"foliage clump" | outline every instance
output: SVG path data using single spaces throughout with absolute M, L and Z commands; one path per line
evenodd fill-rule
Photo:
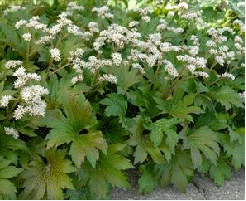
M 245 33 L 243 19 L 239 11 L 222 2 L 213 9 L 206 3 L 198 12 L 192 3 L 171 1 L 155 1 L 145 2 L 150 8 L 143 6 L 132 10 L 126 1 L 117 1 L 115 5 L 101 1 L 84 1 L 83 3 L 54 1 L 50 5 L 44 1 L 39 1 L 35 4 L 31 2 L 18 6 L 7 7 L 3 4 L 0 19 L 0 182 L 0 199 L 102 199 L 109 198 L 110 188 L 115 187 L 128 188 L 130 185 L 124 170 L 135 167 L 141 174 L 138 183 L 140 192 L 145 193 L 151 192 L 157 186 L 167 186 L 171 183 L 183 192 L 192 180 L 194 171 L 209 175 L 219 187 L 231 177 L 231 168 L 238 170 L 245 165 L 245 131 L 244 122 L 245 100 L 244 96 L 245 82 L 245 47 Z M 207 17 L 211 15 L 220 20 L 215 22 Z

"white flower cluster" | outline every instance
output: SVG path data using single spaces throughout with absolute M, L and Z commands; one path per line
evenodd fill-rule
M 209 76 L 206 72 L 200 71 L 194 71 L 198 68 L 202 68 L 204 69 L 206 68 L 207 60 L 205 58 L 201 57 L 194 57 L 186 55 L 182 56 L 177 56 L 177 59 L 180 61 L 187 62 L 186 68 L 194 75 L 202 76 L 206 77 L 210 77 Z
M 9 127 L 4 127 L 5 132 L 7 135 L 11 135 L 14 137 L 12 138 L 18 139 L 19 138 L 19 134 L 18 134 L 17 130 Z
M 181 2 L 178 4 L 178 8 L 186 9 L 187 11 L 188 7 L 188 4 L 185 2 Z
M 237 2 L 237 7 L 245 7 L 245 2 L 239 2 L 238 4 Z
M 174 46 L 169 42 L 163 42 L 165 43 L 160 43 L 160 50 L 165 53 L 166 52 L 173 51 L 177 52 L 181 50 L 182 49 L 181 46 Z
M 150 34 L 148 37 L 148 41 L 150 41 L 150 42 L 155 44 L 156 45 L 160 45 L 161 41 L 162 38 L 160 33 L 158 32 L 159 33 Z
M 71 57 L 69 57 L 69 60 L 73 60 L 73 59 L 78 57 L 82 57 L 84 53 L 84 50 L 82 48 L 78 48 L 74 51 L 70 51 L 69 53 Z
M 35 42 L 36 45 L 43 44 L 44 44 L 49 41 L 54 39 L 54 36 L 49 35 L 51 36 L 46 36 L 40 37 L 40 39 L 36 41 Z
M 97 38 L 93 44 L 95 50 L 98 51 L 99 51 L 100 47 L 101 47 L 105 44 L 105 40 L 108 43 L 112 42 L 119 48 L 123 48 L 125 44 L 129 42 L 129 40 L 125 35 L 127 31 L 128 31 L 126 27 L 119 26 L 118 24 L 111 24 L 113 25 L 109 26 L 107 30 L 102 30 L 104 31 L 100 32 L 99 37 Z
M 133 63 L 132 66 L 133 68 L 138 69 L 139 69 L 139 71 L 143 74 L 145 74 L 145 71 L 143 67 L 140 67 L 142 66 L 138 63 Z
M 92 12 L 96 12 L 98 13 L 98 17 L 103 19 L 106 18 L 113 18 L 114 16 L 113 14 L 109 12 L 109 10 L 108 6 L 104 6 L 102 7 L 94 7 L 92 10 Z
M 11 61 L 7 61 L 5 64 L 6 69 L 14 68 L 18 66 L 21 66 L 23 62 L 19 60 L 9 60 Z
M 143 53 L 140 52 L 140 51 L 133 49 L 131 49 L 131 55 L 127 57 L 129 61 L 130 60 L 137 61 L 139 59 L 142 61 L 146 59 L 147 57 L 147 55 Z
M 98 23 L 96 22 L 90 22 L 88 25 L 89 30 L 91 33 L 98 32 L 99 32 Z
M 12 6 L 11 8 L 7 8 L 7 9 L 3 11 L 3 16 L 5 16 L 10 12 L 15 12 L 22 11 L 26 9 L 26 7 L 16 6 Z
M 5 64 L 7 69 L 15 67 L 20 66 L 12 75 L 17 77 L 17 78 L 14 83 L 14 87 L 20 89 L 20 97 L 21 99 L 24 103 L 24 105 L 17 105 L 17 108 L 15 109 L 13 117 L 17 120 L 21 118 L 25 113 L 29 113 L 31 115 L 40 115 L 44 116 L 45 114 L 46 103 L 40 99 L 42 95 L 46 95 L 50 92 L 49 91 L 43 87 L 39 85 L 24 86 L 26 85 L 28 80 L 35 80 L 40 81 L 41 77 L 35 73 L 26 73 L 26 69 L 22 66 L 21 67 L 22 62 L 20 61 L 9 61 Z M 0 102 L 2 107 L 6 107 L 8 104 L 10 100 L 14 100 L 14 98 L 10 95 L 7 95 L 3 96 Z
M 245 102 L 245 91 L 241 92 L 243 93 L 239 93 L 239 95 Z
M 31 33 L 29 32 L 24 34 L 23 33 L 22 37 L 24 40 L 30 42 L 31 40 Z
M 26 86 L 27 81 L 31 79 L 39 81 L 41 80 L 41 77 L 39 76 L 35 73 L 28 73 L 24 72 L 27 70 L 22 66 L 20 67 L 14 72 L 13 76 L 17 76 L 17 80 L 14 83 L 14 87 L 16 88 L 20 88 L 24 86 L 25 84 Z
M 245 26 L 244 22 L 238 19 L 236 19 L 233 23 L 233 25 L 238 25 L 240 28 L 242 33 L 243 31 L 245 34 Z
M 200 45 L 198 37 L 194 35 L 192 35 L 190 39 L 192 42 L 193 40 L 193 45 L 195 46 L 199 46 Z
M 230 73 L 226 72 L 221 75 L 217 75 L 217 77 L 227 77 L 231 79 L 231 80 L 235 80 L 235 76 Z
M 39 85 L 33 85 L 29 86 L 23 87 L 20 93 L 22 101 L 23 99 L 24 101 L 25 105 L 18 105 L 16 111 L 15 109 L 13 117 L 17 120 L 21 119 L 22 117 L 25 113 L 29 113 L 31 116 L 36 115 L 34 116 L 38 115 L 45 116 L 46 103 L 41 98 L 42 95 L 46 95 L 50 92 L 48 90 L 43 87 Z
M 83 81 L 83 70 L 82 73 L 78 75 L 73 77 L 71 80 L 72 85 L 74 85 L 79 81 Z
M 158 25 L 156 29 L 157 31 L 161 31 L 165 30 L 168 24 L 165 20 L 166 19 L 160 19 L 160 24 Z
M 175 77 L 180 75 L 179 74 L 178 72 L 170 61 L 164 60 L 165 65 L 166 63 L 165 67 L 165 71 L 166 71 L 171 75 Z
M 13 97 L 10 95 L 3 95 L 1 100 L 0 103 L 1 107 L 6 107 L 9 103 L 10 100 L 13 100 Z
M 130 28 L 132 28 L 138 25 L 140 23 L 136 21 L 131 21 L 128 26 Z
M 113 75 L 109 74 L 104 74 L 104 75 L 99 77 L 98 80 L 100 81 L 104 81 L 105 80 L 112 83 L 117 84 L 117 77 Z
M 75 11 L 80 11 L 84 10 L 84 7 L 82 6 L 78 6 L 76 2 L 69 2 L 66 9 L 66 13 L 71 16 L 74 12 Z
M 32 17 L 29 21 L 29 22 L 25 20 L 21 20 L 17 22 L 16 21 L 15 27 L 18 29 L 23 26 L 27 27 L 28 28 L 33 28 L 37 30 L 41 30 L 45 32 L 46 32 L 50 29 L 47 28 L 47 25 L 40 22 L 39 23 L 40 17 L 36 16 Z
M 187 11 L 189 12 L 179 13 L 181 14 L 180 17 L 186 19 L 190 21 L 194 21 L 197 25 L 198 28 L 204 27 L 208 27 L 208 23 L 204 22 L 202 16 L 203 10 L 201 10 L 197 12 L 193 12 Z
M 150 16 L 149 18 L 148 13 L 150 9 L 151 8 L 139 8 L 138 11 L 139 12 L 141 16 L 141 20 L 145 22 L 149 22 L 150 20 Z
M 208 34 L 212 36 L 212 40 L 208 40 L 206 44 L 210 49 L 209 50 L 210 53 L 214 55 L 216 61 L 222 66 L 224 66 L 226 62 L 229 65 L 231 62 L 235 60 L 237 56 L 239 56 L 245 54 L 245 49 L 242 38 L 239 36 L 235 36 L 234 39 L 234 44 L 236 51 L 230 50 L 232 51 L 229 51 L 229 47 L 225 45 L 221 44 L 225 41 L 227 41 L 227 37 L 223 36 L 224 31 L 225 32 L 229 32 L 233 37 L 235 34 L 235 33 L 231 28 L 227 27 L 225 27 L 218 29 L 218 30 L 214 28 L 210 28 L 207 32 L 208 32 Z
M 23 20 L 16 22 L 15 27 L 18 29 L 23 26 L 24 26 L 28 28 L 32 28 L 37 31 L 37 30 L 41 30 L 45 35 L 40 37 L 40 39 L 34 42 L 38 45 L 41 44 L 45 44 L 46 42 L 54 39 L 57 34 L 61 32 L 66 27 L 68 32 L 77 36 L 80 36 L 87 40 L 90 40 L 90 37 L 94 35 L 93 34 L 89 32 L 81 32 L 79 27 L 73 24 L 73 22 L 69 19 L 67 17 L 69 14 L 69 12 L 64 12 L 59 15 L 55 25 L 49 28 L 48 29 L 47 25 L 40 22 L 40 18 L 38 16 L 32 17 L 29 21 Z M 30 34 L 26 34 L 22 36 L 25 37 L 23 38 L 27 41 L 31 39 Z
M 52 49 L 50 49 L 51 58 L 52 58 L 56 61 L 60 61 L 61 59 L 60 54 L 60 50 L 56 48 Z
M 113 53 L 112 55 L 112 59 L 113 63 L 117 65 L 118 66 L 121 64 L 122 60 L 122 55 L 119 53 Z
M 80 74 L 83 72 L 81 68 L 85 68 L 89 69 L 93 73 L 99 69 L 103 66 L 112 66 L 112 61 L 110 60 L 98 60 L 97 57 L 93 56 L 89 56 L 88 61 L 88 62 L 83 61 L 83 60 L 78 57 L 73 60 L 69 61 L 72 62 L 74 66 L 73 67 L 77 73 L 78 72 Z

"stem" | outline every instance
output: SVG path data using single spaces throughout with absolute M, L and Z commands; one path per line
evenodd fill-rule
M 60 67 L 60 68 L 50 73 L 50 75 L 55 73 L 61 70 L 67 66 L 69 66 L 69 64 L 67 64 Z
M 31 41 L 27 42 L 26 55 L 26 62 L 30 61 L 29 60 L 29 58 L 30 54 L 29 56 L 30 46 L 30 42 Z
M 17 105 L 20 99 L 20 96 L 19 96 L 14 104 L 11 108 L 9 113 L 6 118 L 8 121 L 12 115 L 11 115 L 14 109 Z

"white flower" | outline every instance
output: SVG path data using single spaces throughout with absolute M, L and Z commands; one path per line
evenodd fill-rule
M 245 91 L 241 92 L 243 93 L 239 93 L 239 95 L 245 102 Z
M 50 49 L 51 58 L 52 58 L 56 61 L 60 61 L 61 59 L 60 54 L 60 50 L 56 48 L 52 49 Z
M 17 130 L 9 127 L 4 127 L 5 132 L 7 135 L 11 135 L 14 137 L 12 138 L 18 139 L 19 138 L 19 134 L 18 134 Z
M 172 50 L 172 44 L 169 42 L 163 42 L 165 43 L 161 43 L 160 46 L 160 50 L 163 52 L 167 52 Z
M 144 16 L 140 18 L 143 20 L 141 21 L 150 22 L 150 17 L 148 16 Z
M 45 115 L 46 104 L 45 101 L 41 101 L 37 104 L 31 105 L 26 106 L 26 111 L 29 112 L 29 113 L 32 117 L 33 115 L 35 116 L 40 115 L 44 117 Z
M 186 2 L 182 2 L 178 4 L 178 7 L 181 8 L 188 9 L 188 4 Z
M 193 74 L 196 75 L 204 77 L 209 77 L 209 76 L 206 72 L 200 71 L 194 71 Z
M 78 81 L 83 81 L 83 75 L 81 74 L 77 76 L 74 76 L 71 80 L 72 85 L 76 84 Z
M 46 95 L 50 93 L 49 92 L 47 89 L 40 85 L 33 85 L 25 87 L 21 90 L 21 96 L 22 100 L 26 101 L 24 102 L 31 105 L 35 104 L 39 104 L 41 101 L 41 97 L 42 95 Z
M 112 55 L 112 59 L 114 63 L 118 66 L 121 64 L 122 60 L 122 55 L 119 53 L 113 53 Z
M 216 47 L 216 43 L 212 40 L 208 40 L 206 44 L 208 47 L 213 47 L 211 46 Z
M 91 33 L 92 32 L 99 32 L 98 25 L 98 23 L 96 22 L 90 22 L 88 25 L 88 27 Z
M 170 61 L 164 60 L 165 65 L 166 63 L 165 69 L 169 74 L 176 77 L 177 76 L 179 76 L 179 74 L 173 65 Z
M 5 107 L 10 103 L 8 102 L 14 98 L 10 95 L 3 95 L 1 101 L 0 102 L 2 107 Z
M 75 25 L 69 25 L 67 28 L 68 32 L 74 34 L 75 35 L 79 35 L 80 33 L 79 27 Z
M 128 26 L 130 27 L 128 28 L 131 28 L 136 26 L 140 23 L 136 21 L 131 21 Z
M 12 61 L 8 61 L 5 63 L 5 67 L 8 69 L 13 68 L 11 67 L 21 66 L 23 62 L 18 60 L 10 60 Z
M 109 74 L 104 74 L 104 75 L 99 77 L 99 81 L 103 81 L 106 80 L 112 83 L 117 84 L 117 77 L 113 75 Z
M 211 49 L 208 51 L 212 54 L 217 54 L 219 52 L 215 49 Z
M 24 114 L 26 113 L 26 108 L 25 110 L 24 106 L 20 105 L 17 105 L 17 108 L 14 112 L 14 113 L 13 117 L 17 120 L 21 119 Z
M 245 7 L 245 2 L 239 2 L 238 4 L 237 2 L 237 7 Z
M 231 80 L 235 80 L 235 76 L 230 73 L 225 72 L 225 73 L 222 74 L 221 77 L 227 77 L 233 79 Z M 220 77 L 219 75 L 218 77 Z
M 189 46 L 189 53 L 193 56 L 197 55 L 199 51 L 199 47 L 197 46 Z
M 222 66 L 224 65 L 225 61 L 224 62 L 224 57 L 222 56 L 216 56 L 215 58 L 218 63 Z
M 24 40 L 30 42 L 31 40 L 31 33 L 28 32 L 28 33 L 23 34 L 22 37 Z
M 187 67 L 189 71 L 194 72 L 196 68 L 196 66 L 192 65 L 188 65 Z
M 109 13 L 108 14 L 109 9 L 108 6 L 104 6 L 102 7 L 94 7 L 92 10 L 92 12 L 97 12 L 98 13 L 98 17 L 103 18 L 101 19 L 108 18 L 112 18 L 113 16 L 113 14 Z
M 41 39 L 35 42 L 37 45 L 41 44 L 45 44 L 45 42 L 52 40 L 50 39 L 54 39 L 54 38 L 53 36 L 44 36 L 40 38 Z
M 18 30 L 21 26 L 26 25 L 27 21 L 25 20 L 21 20 L 17 22 L 16 22 L 15 26 Z
M 26 69 L 22 66 L 20 67 L 19 67 L 13 75 L 14 76 L 21 77 L 26 76 L 26 72 L 25 74 Z
M 133 63 L 132 66 L 134 68 L 139 69 L 142 74 L 146 74 L 145 73 L 144 67 L 143 69 L 139 63 Z
M 173 11 L 169 11 L 168 14 L 169 17 L 173 17 L 175 13 Z
M 243 41 L 241 37 L 239 36 L 235 36 L 234 41 L 236 42 L 243 43 Z

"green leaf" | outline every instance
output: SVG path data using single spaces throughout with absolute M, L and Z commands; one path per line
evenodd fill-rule
M 37 159 L 30 162 L 29 167 L 22 172 L 21 178 L 25 180 L 23 184 L 24 191 L 22 193 L 20 198 L 27 199 L 39 199 L 46 198 L 46 194 L 48 199 L 63 199 L 63 195 L 62 188 L 67 188 L 74 189 L 72 182 L 67 173 L 75 172 L 77 169 L 71 165 L 71 163 L 68 159 L 64 159 L 65 152 L 55 150 L 54 148 L 53 148 L 46 151 L 45 155 L 46 161 L 47 159 L 47 164 L 44 163 L 41 158 L 37 158 Z
M 188 183 L 188 177 L 194 176 L 193 175 L 193 167 L 191 159 L 189 154 L 187 153 L 189 152 L 182 152 L 177 150 L 177 153 L 175 153 L 175 157 L 173 159 L 173 164 L 172 171 L 171 182 L 177 187 L 184 193 L 186 192 L 186 190 Z
M 225 109 L 228 110 L 230 109 L 232 105 L 236 105 L 235 106 L 244 108 L 243 102 L 244 102 L 243 100 L 236 91 L 232 89 L 228 86 L 226 86 L 222 85 L 221 87 L 216 90 L 212 91 L 209 92 L 208 95 L 209 96 L 214 100 L 218 101 L 227 108 Z
M 171 149 L 173 150 L 176 143 L 178 142 L 179 138 L 179 137 L 175 130 L 172 128 L 170 127 L 174 127 L 172 126 L 179 123 L 179 121 L 175 118 L 171 118 L 173 119 L 165 119 L 157 120 L 152 126 L 151 132 L 150 135 L 150 139 L 154 144 L 155 146 L 159 146 L 161 143 L 163 138 L 163 134 L 164 132 L 167 136 L 167 142 Z
M 138 179 L 139 188 L 139 192 L 142 193 L 148 193 L 152 192 L 157 185 L 157 182 L 155 178 L 155 174 L 153 170 L 150 166 L 146 166 L 148 167 L 145 167 L 144 171 L 139 180 Z
M 135 166 L 131 165 L 131 164 L 129 159 L 127 159 L 123 156 L 117 153 L 122 147 L 122 145 L 120 144 L 113 144 L 115 145 L 110 145 L 107 150 L 107 154 L 100 157 L 95 169 L 91 169 L 88 165 L 86 171 L 89 172 L 89 186 L 91 193 L 95 195 L 97 199 L 103 199 L 106 197 L 107 193 L 107 185 L 108 183 L 112 184 L 113 188 L 115 186 L 123 188 L 130 187 L 129 182 L 128 184 L 126 175 L 121 171 L 128 168 L 132 168 Z
M 4 169 L 0 169 L 0 178 L 10 178 L 15 177 L 23 170 L 20 168 L 16 168 L 12 166 L 8 166 L 10 167 Z
M 154 146 L 152 142 L 150 141 L 149 136 L 144 137 L 143 135 L 144 125 L 144 121 L 142 117 L 143 116 L 137 115 L 135 119 L 136 123 L 134 124 L 130 130 L 132 134 L 130 140 L 127 142 L 131 145 L 136 146 L 136 150 L 134 154 L 135 158 L 134 164 L 135 162 L 135 164 L 139 162 L 141 163 L 145 161 L 147 157 L 147 154 L 150 154 L 151 158 L 153 159 L 155 163 L 161 163 L 164 161 L 164 157 L 162 155 L 160 151 L 160 148 Z
M 71 156 L 77 168 L 78 166 L 79 168 L 84 160 L 85 156 L 87 156 L 88 161 L 89 161 L 94 168 L 95 168 L 96 162 L 99 158 L 99 154 L 98 149 L 100 149 L 104 151 L 105 153 L 107 146 L 107 145 L 104 139 L 103 140 L 103 135 L 99 130 L 98 132 L 85 135 L 81 135 L 74 139 L 74 140 L 71 146 L 69 153 Z
M 218 160 L 218 164 L 217 166 L 213 165 L 210 167 L 209 174 L 210 176 L 213 180 L 218 186 L 223 186 L 225 179 L 230 180 L 231 180 L 231 168 L 223 158 L 221 158 Z
M 11 199 L 15 200 L 16 198 L 16 194 L 17 190 L 15 186 L 12 182 L 7 179 L 0 179 L 0 197 L 2 197 L 4 199 L 9 200 L 7 199 Z
M 108 116 L 112 116 L 110 115 L 117 116 L 125 116 L 127 108 L 127 102 L 124 96 L 120 95 L 117 95 L 116 93 L 112 93 L 108 95 L 107 98 L 103 99 L 100 103 L 101 104 L 107 105 L 107 107 L 105 111 L 105 114 Z
M 138 83 L 142 80 L 142 77 L 139 73 L 137 69 L 133 69 L 133 67 L 129 72 L 130 66 L 131 65 L 123 65 L 120 67 L 118 67 L 114 69 L 114 75 L 116 75 L 117 79 L 117 90 L 123 91 L 122 92 L 122 94 L 125 94 L 128 88 Z
M 146 159 L 147 157 L 147 153 L 145 149 L 143 149 L 145 148 L 139 145 L 137 145 L 136 148 L 136 150 L 134 154 L 135 160 L 134 164 L 135 162 L 135 164 L 139 162 L 139 163 L 143 163 Z
M 160 181 L 160 183 L 163 187 L 168 186 L 170 182 L 174 184 L 174 186 L 178 188 L 183 192 L 184 192 L 185 194 L 188 183 L 189 178 L 194 176 L 193 175 L 193 168 L 192 161 L 190 155 L 188 151 L 182 151 L 178 149 L 177 149 L 173 158 L 167 163 L 160 164 L 156 164 L 155 167 L 156 174 Z
M 215 132 L 214 132 L 206 126 L 204 126 L 197 129 L 195 129 L 192 133 L 188 135 L 184 133 L 180 133 L 180 138 L 184 139 L 183 149 L 190 149 L 191 151 L 191 155 L 194 166 L 194 168 L 196 168 L 202 164 L 202 157 L 200 153 L 200 150 L 213 164 L 217 165 L 217 156 L 219 155 L 220 149 L 218 144 L 219 140 Z
M 205 113 L 204 112 L 200 107 L 196 106 L 192 106 L 195 96 L 195 94 L 191 94 L 193 93 L 187 95 L 182 98 L 184 96 L 182 96 L 177 92 L 175 92 L 176 100 L 174 96 L 173 99 L 166 101 L 168 100 L 165 101 L 157 97 L 155 97 L 155 100 L 159 109 L 163 110 L 162 114 L 166 113 L 170 113 L 169 114 L 175 117 L 178 117 L 180 120 L 185 121 L 183 120 L 193 121 L 193 118 L 190 114 L 189 116 L 190 113 L 197 114 Z M 177 100 L 181 99 L 180 100 L 180 101 Z
M 238 170 L 243 166 L 241 165 L 245 165 L 245 143 L 240 144 L 238 143 L 226 143 L 224 142 L 223 146 L 226 152 L 229 156 L 232 156 L 232 160 L 231 162 L 234 167 Z
M 17 190 L 14 184 L 9 180 L 7 179 L 15 177 L 23 170 L 21 168 L 17 168 L 13 166 L 10 166 L 11 161 L 4 159 L 1 155 L 0 158 L 0 196 L 4 199 L 16 199 L 16 194 Z
M 93 113 L 92 108 L 89 103 L 82 94 L 77 97 L 72 93 L 64 93 L 64 105 L 63 103 L 65 116 L 63 115 L 57 115 L 56 111 L 55 113 L 50 112 L 46 119 L 46 124 L 52 129 L 46 137 L 47 143 L 47 149 L 53 146 L 58 146 L 61 144 L 68 143 L 72 142 L 69 153 L 76 166 L 79 167 L 84 160 L 85 156 L 87 156 L 87 158 L 94 168 L 99 157 L 98 148 L 105 152 L 107 147 L 106 141 L 103 139 L 103 135 L 101 131 L 97 131 L 93 128 L 97 123 L 96 117 Z M 88 134 L 78 134 L 85 129 L 87 128 Z

